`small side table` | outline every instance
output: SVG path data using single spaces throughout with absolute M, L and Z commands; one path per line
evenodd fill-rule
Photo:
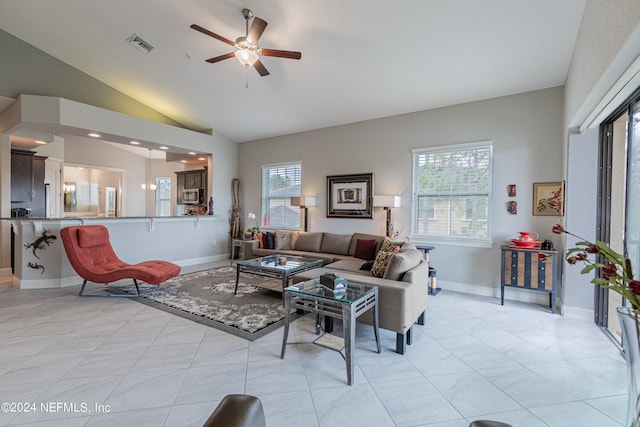
M 428 295 L 436 295 L 440 292 L 441 288 L 437 288 L 437 283 L 436 285 L 437 277 L 437 270 L 433 267 L 429 266 L 429 278 Z M 430 251 L 435 249 L 435 247 L 429 245 L 415 244 L 416 248 L 423 251 L 425 261 L 429 262 Z
M 371 309 L 374 333 L 377 347 L 377 353 L 381 353 L 378 318 L 378 287 L 349 282 L 345 292 L 336 292 L 320 284 L 320 279 L 314 279 L 284 288 L 285 298 L 285 311 L 284 330 L 281 354 L 281 360 L 285 354 L 292 309 L 316 313 L 316 333 L 319 334 L 320 316 L 326 316 L 343 320 L 343 338 L 326 333 L 316 339 L 314 343 L 339 352 L 344 358 L 346 362 L 348 385 L 352 385 L 354 371 L 356 319 L 362 314 Z M 344 349 L 345 354 L 340 350 Z
M 244 239 L 232 239 L 231 252 L 231 265 L 233 265 L 233 261 L 235 258 L 236 254 L 238 254 L 240 250 L 243 246 L 245 241 Z

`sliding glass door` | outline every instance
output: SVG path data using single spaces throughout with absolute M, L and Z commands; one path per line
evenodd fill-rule
M 601 125 L 599 208 L 598 206 L 598 239 L 609 243 L 614 250 L 624 254 L 629 258 L 636 277 L 640 271 L 640 89 L 606 121 Z M 606 328 L 616 340 L 620 343 L 620 331 L 615 308 L 624 304 L 621 296 L 613 291 L 598 288 L 596 290 L 596 309 L 595 318 L 598 325 Z

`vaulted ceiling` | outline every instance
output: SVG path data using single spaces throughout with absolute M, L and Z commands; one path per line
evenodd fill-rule
M 212 129 L 236 141 L 241 142 L 557 86 L 565 81 L 586 0 L 166 0 L 0 0 L 0 28 L 195 130 Z M 260 47 L 303 52 L 301 60 L 266 57 L 260 59 L 271 74 L 263 78 L 253 69 L 246 70 L 234 57 L 211 65 L 204 60 L 233 51 L 233 47 L 190 28 L 195 23 L 232 41 L 246 33 L 242 9 L 247 8 L 269 23 L 260 40 Z M 135 33 L 155 48 L 148 55 L 131 46 L 126 40 Z

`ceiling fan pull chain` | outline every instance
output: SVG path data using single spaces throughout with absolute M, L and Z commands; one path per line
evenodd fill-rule
M 248 89 L 249 85 L 249 67 L 245 67 L 246 78 L 245 89 Z

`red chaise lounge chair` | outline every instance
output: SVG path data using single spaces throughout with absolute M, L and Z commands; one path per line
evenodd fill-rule
M 78 295 L 82 295 L 88 281 L 104 284 L 111 283 L 123 279 L 131 278 L 134 282 L 136 294 L 131 296 L 139 295 L 138 279 L 152 285 L 156 285 L 178 275 L 181 269 L 178 265 L 165 261 L 155 260 L 147 261 L 136 264 L 128 264 L 118 258 L 111 245 L 107 228 L 101 225 L 90 225 L 86 226 L 73 226 L 62 228 L 60 234 L 66 252 L 71 265 L 78 275 L 85 280 Z

